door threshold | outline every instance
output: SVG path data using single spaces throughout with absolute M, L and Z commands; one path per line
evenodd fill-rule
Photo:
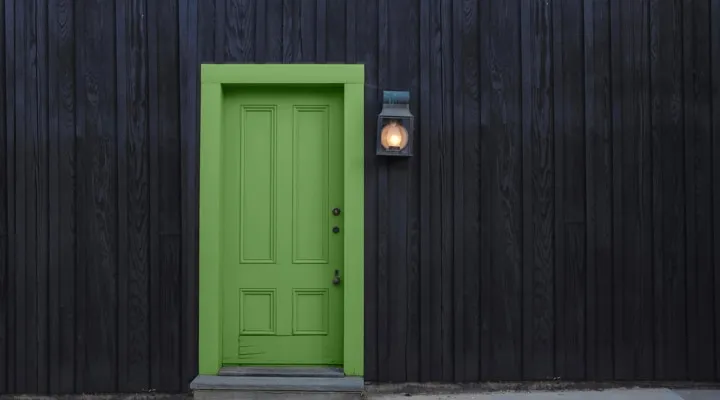
M 220 369 L 218 375 L 223 376 L 269 377 L 308 377 L 331 378 L 341 378 L 345 376 L 343 369 L 339 367 L 319 366 L 225 366 Z

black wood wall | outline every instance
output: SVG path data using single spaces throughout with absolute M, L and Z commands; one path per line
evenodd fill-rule
M 452 381 L 561 379 L 584 380 L 720 380 L 720 216 L 720 0 L 155 0 L 6 0 L 0 3 L 0 318 L 0 393 L 184 391 L 196 373 L 197 307 L 198 74 L 200 62 L 315 63 L 364 63 L 366 67 L 366 379 L 373 381 Z M 418 135 L 414 158 L 393 162 L 373 156 L 375 119 L 383 89 L 410 90 Z

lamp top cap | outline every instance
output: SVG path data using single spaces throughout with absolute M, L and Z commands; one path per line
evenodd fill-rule
M 410 95 L 409 91 L 383 91 L 383 104 L 409 104 L 410 99 Z

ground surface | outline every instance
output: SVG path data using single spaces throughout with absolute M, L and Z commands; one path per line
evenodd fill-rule
M 484 393 L 442 394 L 423 395 L 419 394 L 408 395 L 404 394 L 372 394 L 367 397 L 374 400 L 398 400 L 402 399 L 417 400 L 720 400 L 720 390 L 681 390 L 659 389 L 612 389 L 600 391 L 572 391 L 550 392 L 545 391 L 529 392 L 506 392 Z

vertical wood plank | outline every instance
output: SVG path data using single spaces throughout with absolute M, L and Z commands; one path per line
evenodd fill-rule
M 73 42 L 74 61 L 73 65 L 75 86 L 74 101 L 76 114 L 74 130 L 75 136 L 75 156 L 73 169 L 76 173 L 76 187 L 73 200 L 76 206 L 76 213 L 73 219 L 76 229 L 76 263 L 74 295 L 75 326 L 74 345 L 77 362 L 73 363 L 75 381 L 73 386 L 79 389 L 85 387 L 86 375 L 84 365 L 86 350 L 86 340 L 87 330 L 85 326 L 85 321 L 87 313 L 87 295 L 86 291 L 89 254 L 90 250 L 86 244 L 89 236 L 88 227 L 91 214 L 88 178 L 90 152 L 88 148 L 88 136 L 86 132 L 86 121 L 85 92 L 87 85 L 85 78 L 86 60 L 84 48 L 86 36 L 86 31 L 85 9 L 73 3 L 73 37 L 77 40 Z
M 519 0 L 498 2 L 484 2 L 482 26 L 487 23 L 485 37 L 482 41 L 481 70 L 483 86 L 488 88 L 483 99 L 482 124 L 487 127 L 483 137 L 483 157 L 485 169 L 482 190 L 487 197 L 487 202 L 483 201 L 483 218 L 487 226 L 482 241 L 488 245 L 487 252 L 483 247 L 483 257 L 486 265 L 483 269 L 483 329 L 487 330 L 483 347 L 484 368 L 483 375 L 484 379 L 498 379 L 509 380 L 520 379 L 522 371 L 522 336 L 521 332 L 522 284 L 522 261 L 521 256 L 522 240 L 521 167 L 522 147 L 520 73 Z
M 57 393 L 59 384 L 58 376 L 59 358 L 60 323 L 59 294 L 60 289 L 59 230 L 59 211 L 60 205 L 59 176 L 60 170 L 59 155 L 60 147 L 59 124 L 59 81 L 57 72 L 58 68 L 57 59 L 58 36 L 57 29 L 57 0 L 51 0 L 48 4 L 48 19 L 47 23 L 48 35 L 48 116 L 48 170 L 49 174 L 48 237 L 48 278 L 49 282 L 48 291 L 48 328 L 50 332 L 48 336 L 48 358 L 47 367 L 49 375 L 48 380 L 48 390 Z
M 568 115 L 565 85 L 566 65 L 563 54 L 566 49 L 564 45 L 565 16 L 563 12 L 565 8 L 564 2 L 554 2 L 551 10 L 552 16 L 553 68 L 553 103 L 559 106 L 553 108 L 554 140 L 554 165 L 557 172 L 555 177 L 554 194 L 555 218 L 554 222 L 555 238 L 555 267 L 553 297 L 562 296 L 562 289 L 559 285 L 564 283 L 566 263 L 565 256 L 566 247 L 565 222 L 566 207 L 565 203 L 564 188 L 566 177 L 563 170 L 565 163 L 566 120 Z M 558 329 L 555 333 L 556 341 L 554 374 L 559 374 L 560 369 L 564 370 L 563 360 L 565 355 L 565 344 L 562 330 Z M 560 328 L 566 317 L 561 299 L 554 306 L 556 328 Z
M 492 86 L 490 62 L 488 64 L 490 32 L 489 28 L 490 14 L 490 2 L 479 2 L 478 11 L 479 39 L 478 47 L 479 57 L 478 66 L 480 97 L 480 136 L 479 140 L 481 168 L 480 173 L 480 261 L 480 380 L 491 380 L 493 371 L 490 323 L 492 308 L 491 282 L 492 264 L 492 254 L 491 237 L 492 197 L 490 192 L 492 173 L 490 145 L 492 145 L 492 138 L 488 133 L 490 126 L 489 113 L 492 99 L 490 95 Z
M 585 327 L 586 290 L 585 283 L 586 264 L 585 255 L 586 238 L 585 233 L 585 194 L 586 184 L 585 180 L 584 89 L 584 65 L 581 61 L 584 53 L 583 3 L 575 1 L 563 1 L 561 9 L 555 8 L 554 20 L 556 81 L 555 92 L 555 160 L 556 180 L 555 190 L 556 214 L 556 272 L 555 276 L 556 342 L 556 376 L 575 380 L 584 378 Z
M 445 342 L 444 333 L 443 306 L 442 241 L 442 215 L 441 176 L 440 139 L 443 128 L 442 62 L 443 53 L 442 8 L 442 1 L 432 2 L 432 7 L 430 11 L 430 90 L 432 94 L 430 98 L 430 146 L 432 152 L 425 162 L 430 165 L 430 228 L 429 234 L 430 238 L 430 285 L 428 294 L 430 298 L 431 355 L 430 366 L 430 379 L 434 381 L 442 381 L 444 377 L 444 347 Z
M 128 152 L 127 148 L 128 112 L 127 77 L 129 70 L 126 56 L 128 47 L 127 26 L 128 17 L 125 2 L 115 3 L 115 16 L 116 74 L 116 109 L 117 115 L 116 124 L 117 134 L 116 138 L 117 148 L 117 168 L 118 218 L 117 222 L 118 268 L 117 278 L 118 304 L 118 346 L 117 387 L 120 389 L 128 386 L 128 267 L 128 217 L 128 176 Z
M 119 118 L 126 118 L 125 147 L 125 171 L 121 172 L 125 179 L 125 219 L 126 248 L 124 282 L 122 288 L 125 292 L 126 311 L 125 320 L 127 324 L 124 340 L 126 362 L 125 381 L 120 383 L 127 391 L 139 391 L 150 387 L 149 376 L 149 333 L 150 315 L 148 293 L 149 270 L 148 237 L 149 206 L 148 193 L 148 135 L 147 131 L 148 111 L 148 72 L 147 68 L 148 50 L 147 3 L 143 0 L 135 0 L 126 7 L 127 28 L 126 37 L 126 98 L 123 113 L 118 109 Z
M 402 381 L 402 378 L 398 378 L 394 371 L 399 365 L 390 365 L 391 347 L 390 327 L 391 319 L 395 316 L 390 313 L 391 301 L 394 300 L 390 298 L 391 290 L 390 283 L 393 278 L 389 275 L 392 271 L 391 266 L 396 267 L 390 257 L 392 245 L 389 241 L 394 237 L 393 232 L 389 232 L 389 227 L 396 224 L 389 221 L 390 216 L 395 214 L 389 209 L 391 202 L 389 195 L 388 169 L 393 160 L 381 157 L 375 165 L 377 177 L 377 284 L 377 319 L 378 373 L 380 381 Z M 389 70 L 384 64 L 389 61 L 391 54 L 389 39 L 389 25 L 388 0 L 379 0 L 377 8 L 377 32 L 378 50 L 377 73 L 377 89 L 374 94 L 376 99 L 382 99 L 382 90 L 389 87 Z
M 7 183 L 7 192 L 6 196 L 7 206 L 7 234 L 6 238 L 7 246 L 7 274 L 5 278 L 7 290 L 6 294 L 8 302 L 4 303 L 7 324 L 4 329 L 6 337 L 7 351 L 5 360 L 6 372 L 5 391 L 14 392 L 17 386 L 16 357 L 16 340 L 14 324 L 16 313 L 16 293 L 17 253 L 16 249 L 18 240 L 15 221 L 17 217 L 16 198 L 17 185 L 16 180 L 16 152 L 12 151 L 15 147 L 15 127 L 17 105 L 15 101 L 16 79 L 15 70 L 16 66 L 15 43 L 16 30 L 15 3 L 11 1 L 5 0 L 3 10 L 3 36 L 4 40 L 3 65 L 4 75 L 0 78 L 4 79 L 6 89 L 3 95 L 6 109 L 5 116 L 5 139 L 3 143 L 7 151 L 5 179 Z
M 452 182 L 448 184 L 452 197 L 451 203 L 452 211 L 450 222 L 452 228 L 448 235 L 452 234 L 450 244 L 452 249 L 447 251 L 452 254 L 450 264 L 452 272 L 452 325 L 453 369 L 452 380 L 458 382 L 465 381 L 465 359 L 466 352 L 464 348 L 465 330 L 464 276 L 468 268 L 464 259 L 464 244 L 463 237 L 464 217 L 464 192 L 463 181 L 465 176 L 463 150 L 465 132 L 463 128 L 464 112 L 463 80 L 464 70 L 462 50 L 463 42 L 462 33 L 465 23 L 463 13 L 463 1 L 453 1 L 447 18 L 452 21 L 449 39 L 452 47 L 448 50 L 452 55 L 451 67 L 447 68 L 450 76 L 448 84 L 452 88 L 450 102 L 447 118 L 452 127 L 450 131 L 452 135 L 452 148 L 448 149 L 449 156 L 451 162 L 448 168 L 452 175 Z
M 346 62 L 346 47 L 349 23 L 346 18 L 347 8 L 352 4 L 348 1 L 324 1 L 325 5 L 325 14 L 323 15 L 326 26 L 324 33 L 326 42 L 325 57 L 325 61 L 329 63 L 342 63 Z M 319 31 L 318 38 L 318 46 L 321 42 L 320 35 L 323 31 Z M 322 8 L 320 4 L 318 7 L 319 19 Z
M 682 326 L 674 328 L 684 343 L 678 343 L 672 348 L 679 352 L 685 351 L 687 358 L 687 370 L 675 370 L 676 375 L 688 379 L 708 381 L 713 378 L 713 354 L 706 350 L 714 346 L 713 331 L 713 287 L 712 236 L 712 195 L 711 182 L 712 144 L 711 107 L 713 99 L 711 91 L 710 48 L 710 5 L 708 0 L 694 0 L 683 5 L 683 18 L 684 39 L 683 46 L 684 63 L 685 137 L 685 165 L 686 239 L 686 256 L 687 302 L 685 310 L 679 309 L 679 313 L 686 312 L 687 330 L 682 332 Z
M 379 46 L 378 29 L 378 1 L 368 2 L 348 3 L 347 16 L 357 22 L 357 30 L 348 31 L 348 40 L 356 43 L 356 53 L 348 54 L 348 59 L 365 65 L 365 117 L 364 121 L 365 131 L 365 151 L 366 159 L 365 166 L 365 236 L 365 328 L 367 333 L 365 343 L 366 352 L 365 369 L 367 379 L 380 380 L 379 349 L 380 342 L 378 336 L 379 325 L 378 306 L 379 286 L 378 265 L 379 261 L 378 252 L 378 187 L 375 148 L 375 131 L 377 124 L 377 115 L 380 105 L 378 101 L 378 50 Z
M 216 16 L 215 9 L 217 1 L 213 0 L 208 1 L 202 1 L 202 6 L 198 6 L 197 18 L 198 32 L 197 36 L 199 57 L 199 63 L 209 63 L 214 61 L 215 57 L 215 22 Z M 148 33 L 152 31 L 153 27 L 149 23 L 149 6 L 146 21 L 148 21 Z
M 439 63 L 440 87 L 439 98 L 441 99 L 438 116 L 441 121 L 437 137 L 439 186 L 440 226 L 440 249 L 439 247 L 441 288 L 442 358 L 442 377 L 444 381 L 454 381 L 454 337 L 453 316 L 454 312 L 453 277 L 453 195 L 452 191 L 453 179 L 453 114 L 452 110 L 453 90 L 452 28 L 453 24 L 452 4 L 451 0 L 441 0 L 440 19 L 440 59 Z
M 81 286 L 85 297 L 85 318 L 81 318 L 84 328 L 86 353 L 81 362 L 84 378 L 83 390 L 98 392 L 112 392 L 116 390 L 117 358 L 117 283 L 115 278 L 117 271 L 117 165 L 115 76 L 116 72 L 114 40 L 114 5 L 108 2 L 94 1 L 86 4 L 83 10 L 84 25 L 82 33 L 85 43 L 80 47 L 84 69 L 82 76 L 83 84 L 81 107 L 85 109 L 83 127 L 86 143 L 82 150 L 87 163 L 84 167 L 85 178 L 88 186 L 83 201 L 87 209 L 84 221 L 86 236 L 81 244 L 88 247 L 85 269 L 86 285 Z
M 622 223 L 623 209 L 621 200 L 622 198 L 623 166 L 621 162 L 622 158 L 622 133 L 623 129 L 622 120 L 623 115 L 622 102 L 623 77 L 622 70 L 622 57 L 616 54 L 622 49 L 621 37 L 620 10 L 621 2 L 617 0 L 610 0 L 610 40 L 611 66 L 611 95 L 612 117 L 611 129 L 612 141 L 612 244 L 613 270 L 612 279 L 613 355 L 613 378 L 627 377 L 627 372 L 620 370 L 619 364 L 628 362 L 627 353 L 622 353 L 620 349 L 623 345 L 622 338 L 623 327 L 622 312 L 622 296 L 623 284 L 622 275 L 623 270 L 622 253 L 623 234 Z M 623 347 L 622 351 L 627 351 Z
M 547 379 L 554 376 L 553 363 L 548 361 L 554 359 L 554 331 L 555 325 L 553 301 L 555 252 L 554 247 L 554 194 L 555 175 L 553 137 L 553 52 L 553 9 L 549 2 L 523 1 L 521 5 L 522 77 L 522 138 L 523 252 L 523 313 L 523 379 Z
M 328 7 L 327 0 L 316 0 L 315 27 L 315 63 L 327 63 L 328 44 L 329 40 L 327 35 L 328 25 L 329 23 L 327 18 L 328 14 Z
M 346 36 L 345 49 L 345 62 L 350 63 L 354 63 L 357 59 L 357 48 L 355 39 L 357 36 L 357 27 L 355 15 L 355 11 L 357 8 L 357 0 L 346 0 L 344 3 L 346 4 L 345 25 Z M 367 76 L 366 78 L 366 84 L 367 82 Z
M 611 82 L 610 77 L 610 39 L 609 22 L 610 0 L 599 1 L 588 0 L 584 3 L 585 11 L 585 106 L 587 208 L 587 338 L 586 357 L 587 379 L 609 379 L 613 377 L 612 330 L 612 154 L 611 135 L 612 113 L 610 101 Z
M 160 46 L 159 25 L 159 14 L 157 2 L 147 2 L 148 46 L 148 145 L 148 182 L 149 218 L 148 232 L 149 240 L 149 314 L 150 334 L 149 343 L 150 365 L 149 379 L 151 388 L 161 388 L 163 383 L 162 360 L 162 323 L 160 305 L 160 295 L 162 286 L 161 269 L 160 225 L 160 189 L 161 185 L 160 170 L 160 152 L 159 145 L 160 129 L 159 100 L 160 96 L 159 89 L 159 50 Z M 215 53 L 209 60 L 213 61 L 219 58 L 216 32 L 213 46 Z M 224 6 L 224 0 L 219 0 L 216 5 L 221 1 Z M 218 14 L 216 9 L 215 18 Z M 211 57 L 209 53 L 205 56 Z
M 379 248 L 378 279 L 379 285 L 378 316 L 379 333 L 378 342 L 380 349 L 379 358 L 381 377 L 391 382 L 402 382 L 406 381 L 406 346 L 394 345 L 405 341 L 407 325 L 407 233 L 405 229 L 407 225 L 407 210 L 393 212 L 393 204 L 407 204 L 407 176 L 408 170 L 406 160 L 382 160 L 378 166 L 378 202 Z M 407 23 L 400 19 L 400 14 L 390 12 L 389 0 L 380 0 L 378 12 L 379 35 L 378 84 L 379 88 L 407 88 L 399 72 L 408 73 L 399 65 L 405 63 L 403 47 L 408 44 L 400 42 L 395 29 L 398 25 Z M 405 4 L 400 5 L 405 9 L 409 5 Z
M 226 0 L 226 6 L 227 8 L 222 16 L 226 19 L 225 42 L 225 61 L 230 62 L 248 63 L 255 61 L 255 20 L 255 6 L 256 2 L 253 0 Z
M 462 130 L 463 142 L 460 148 L 463 154 L 463 194 L 462 205 L 463 213 L 461 233 L 456 236 L 456 240 L 463 240 L 463 251 L 464 269 L 461 288 L 464 308 L 462 329 L 464 333 L 463 350 L 464 348 L 464 381 L 475 382 L 480 379 L 480 238 L 480 184 L 481 171 L 480 146 L 480 88 L 479 84 L 478 23 L 479 16 L 478 3 L 473 0 L 464 0 L 462 6 L 461 52 L 463 71 L 459 92 L 462 97 L 463 116 L 462 121 Z
M 617 32 L 613 32 L 613 47 L 617 54 L 614 70 L 622 81 L 613 94 L 613 99 L 622 109 L 618 123 L 614 128 L 619 135 L 615 141 L 617 150 L 615 181 L 616 204 L 614 208 L 616 215 L 615 249 L 617 258 L 615 268 L 615 355 L 616 379 L 653 379 L 653 303 L 651 230 L 652 226 L 650 134 L 649 111 L 648 2 L 614 2 L 617 14 L 614 16 Z M 636 132 L 632 135 L 620 135 L 620 132 Z
M 6 128 L 7 116 L 6 99 L 4 93 L 0 98 L 0 230 L 0 325 L 0 372 L 0 392 L 8 392 L 8 351 L 8 315 L 9 299 L 8 295 L 9 287 L 8 279 L 10 266 L 8 243 L 9 239 L 8 217 L 9 211 L 7 198 L 10 192 L 8 175 L 9 171 L 8 164 L 10 150 L 8 148 L 8 132 Z M 5 5 L 3 1 L 0 5 L 0 81 L 7 92 L 6 74 L 6 60 Z
M 464 218 L 461 233 L 456 240 L 463 240 L 463 256 L 465 268 L 461 287 L 464 305 L 463 327 L 464 337 L 464 381 L 475 382 L 480 380 L 480 259 L 480 231 L 481 227 L 480 212 L 481 163 L 480 154 L 480 113 L 479 58 L 478 48 L 479 42 L 479 15 L 478 3 L 473 0 L 464 0 L 462 7 L 462 20 L 461 47 L 463 71 L 460 91 L 464 109 L 462 121 L 463 141 L 461 149 L 463 153 L 463 212 Z
M 710 29 L 711 43 L 710 53 L 712 108 L 712 132 L 720 132 L 720 74 L 717 70 L 720 65 L 720 24 L 715 17 L 720 16 L 720 0 L 712 0 L 710 13 L 711 23 Z M 712 137 L 712 199 L 715 208 L 720 198 L 720 139 L 715 133 Z M 714 258 L 713 267 L 715 289 L 720 287 L 720 210 L 713 208 L 713 238 Z M 715 372 L 715 379 L 720 380 L 720 296 L 715 290 L 714 294 Z
M 57 134 L 59 138 L 57 167 L 58 171 L 58 209 L 59 219 L 58 224 L 59 252 L 58 257 L 59 274 L 57 303 L 59 326 L 57 330 L 51 328 L 59 337 L 56 389 L 50 388 L 56 393 L 70 393 L 75 391 L 75 371 L 76 359 L 75 344 L 77 316 L 75 310 L 76 244 L 77 227 L 76 220 L 76 200 L 72 188 L 76 188 L 75 169 L 76 158 L 75 149 L 76 139 L 75 54 L 74 48 L 75 30 L 72 2 L 68 0 L 58 0 L 51 14 L 57 17 L 50 40 L 57 40 L 57 47 L 51 59 L 55 59 L 59 65 L 56 71 L 57 82 L 58 122 Z
M 181 170 L 179 112 L 179 100 L 178 7 L 178 2 L 168 2 L 157 9 L 158 32 L 157 63 L 157 75 L 158 167 L 158 245 L 158 289 L 159 303 L 154 320 L 159 323 L 160 339 L 159 346 L 153 350 L 159 352 L 161 370 L 157 390 L 165 392 L 176 392 L 180 390 L 181 335 L 181 265 L 180 261 L 181 207 L 181 175 L 177 172 Z M 231 43 L 229 34 L 231 22 L 228 18 L 226 25 L 226 49 L 230 49 Z M 253 12 L 248 11 L 243 18 L 252 19 Z M 230 53 L 225 53 L 226 59 L 230 58 Z M 241 54 L 253 54 L 243 50 Z
M 37 343 L 37 359 L 36 363 L 37 379 L 36 392 L 44 393 L 48 391 L 49 377 L 49 338 L 51 333 L 48 328 L 49 306 L 48 302 L 49 288 L 49 205 L 52 197 L 49 191 L 49 148 L 48 77 L 48 0 L 37 0 L 35 21 L 36 29 L 36 58 L 37 140 L 35 174 L 37 190 L 37 229 L 36 233 L 37 251 L 37 259 L 35 288 L 37 320 L 35 335 Z
M 42 250 L 42 245 L 39 241 L 39 212 L 42 207 L 42 201 L 39 197 L 41 182 L 40 172 L 41 168 L 41 149 L 38 112 L 39 108 L 39 101 L 38 96 L 39 86 L 38 77 L 40 69 L 38 65 L 38 26 L 37 21 L 38 5 L 36 0 L 25 2 L 24 12 L 26 31 L 23 52 L 26 70 L 24 123 L 26 129 L 25 148 L 20 150 L 26 152 L 25 167 L 25 197 L 26 201 L 25 230 L 25 297 L 26 311 L 20 323 L 25 324 L 26 334 L 25 362 L 26 366 L 25 391 L 32 393 L 38 392 L 38 331 L 40 316 L 38 312 L 38 277 L 39 257 Z
M 15 232 L 17 240 L 15 244 L 16 255 L 15 262 L 15 313 L 14 317 L 15 343 L 15 362 L 14 369 L 16 373 L 15 392 L 28 392 L 29 385 L 28 370 L 28 334 L 26 325 L 30 315 L 27 304 L 27 295 L 26 280 L 28 268 L 26 263 L 27 223 L 27 206 L 28 200 L 26 195 L 27 179 L 27 136 L 26 128 L 28 123 L 27 119 L 26 81 L 28 73 L 26 63 L 28 22 L 25 13 L 29 3 L 17 4 L 14 11 L 16 42 L 15 67 L 15 115 L 17 123 L 15 127 L 15 148 L 21 151 L 16 151 L 15 174 Z
M 182 307 L 181 319 L 182 385 L 181 390 L 188 391 L 190 382 L 197 376 L 198 362 L 198 270 L 199 184 L 198 180 L 199 168 L 199 112 L 198 27 L 196 15 L 198 14 L 198 0 L 185 0 L 180 3 L 178 23 L 179 27 L 180 58 L 179 75 L 181 158 L 182 213 L 181 217 L 182 225 L 182 272 L 181 276 L 183 288 L 181 293 Z
M 429 2 L 420 2 L 419 26 L 420 78 L 420 111 L 416 120 L 418 157 L 420 161 L 419 177 L 420 181 L 419 189 L 420 197 L 419 205 L 420 219 L 420 326 L 420 381 L 427 381 L 432 379 L 432 367 L 435 357 L 433 353 L 431 307 L 431 273 L 430 246 L 431 240 L 430 215 L 431 211 L 430 196 L 431 185 L 430 178 L 431 171 L 430 164 L 430 140 L 432 133 L 431 116 L 432 92 L 430 72 L 431 60 L 431 43 L 430 18 L 431 8 Z
M 300 23 L 299 17 L 300 15 L 300 2 L 292 0 L 283 0 L 282 5 L 282 63 L 291 63 L 299 61 L 299 54 L 300 50 L 298 45 L 300 33 L 299 27 Z
M 407 204 L 407 222 L 406 226 L 407 242 L 406 252 L 407 262 L 407 286 L 406 309 L 401 312 L 407 313 L 407 321 L 404 338 L 400 338 L 405 344 L 406 381 L 417 382 L 420 378 L 420 251 L 420 229 L 419 198 L 420 158 L 414 156 L 408 161 L 407 186 L 406 198 Z M 420 27 L 419 18 L 419 4 L 414 2 L 407 2 L 407 18 L 400 23 L 405 26 L 405 30 L 400 32 L 395 28 L 396 35 L 403 38 L 402 32 L 410 32 L 406 39 L 398 44 L 403 48 L 402 58 L 398 61 L 403 63 L 406 67 L 405 73 L 400 72 L 396 77 L 401 78 L 399 82 L 400 87 L 409 89 L 411 97 L 410 102 L 410 108 L 415 118 L 415 132 L 417 132 L 417 123 L 419 114 L 420 94 L 419 31 Z M 416 140 L 413 145 L 413 151 L 416 155 L 420 146 Z
M 299 36 L 299 42 L 296 48 L 297 53 L 296 62 L 306 63 L 311 62 L 318 62 L 317 53 L 317 30 L 319 30 L 317 16 L 317 5 L 318 0 L 295 0 L 299 15 L 297 22 Z
M 683 130 L 683 83 L 682 79 L 683 65 L 683 10 L 680 2 L 665 2 L 651 1 L 650 6 L 650 69 L 652 104 L 653 216 L 655 222 L 653 236 L 654 249 L 655 341 L 655 371 L 657 379 L 680 379 L 684 376 L 686 357 L 684 330 L 685 296 L 685 202 L 683 190 L 684 183 Z
M 284 22 L 283 15 L 284 9 L 283 4 L 283 0 L 268 0 L 264 2 L 266 9 L 266 18 L 263 25 L 266 32 L 265 50 L 266 58 L 264 62 L 269 62 L 279 63 L 283 61 L 284 50 L 283 22 Z M 263 44 L 259 43 L 260 47 Z
M 224 63 L 227 52 L 226 34 L 227 12 L 227 2 L 233 0 L 209 0 L 214 2 L 214 44 L 213 42 L 214 54 L 212 60 L 217 63 Z

